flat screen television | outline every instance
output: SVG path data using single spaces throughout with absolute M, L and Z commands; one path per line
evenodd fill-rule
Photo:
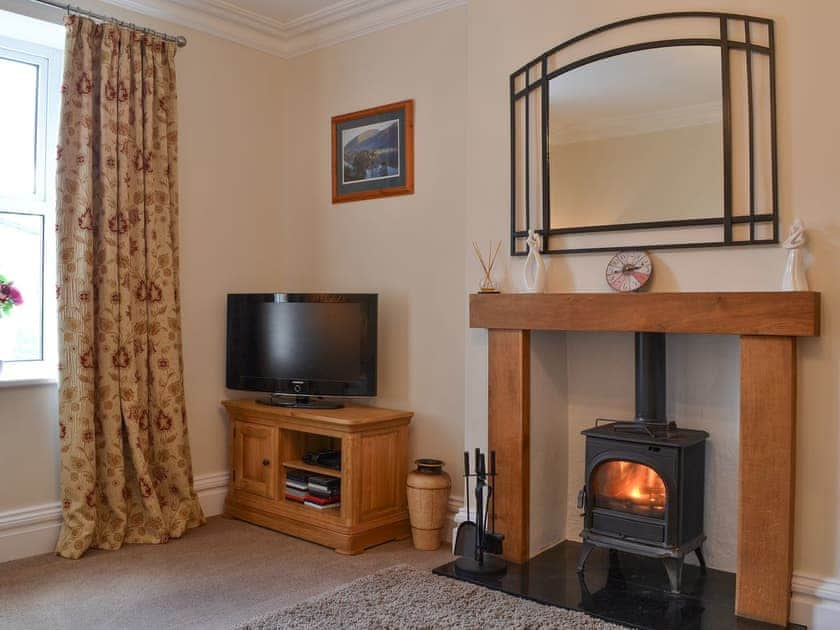
M 260 401 L 270 404 L 322 408 L 334 408 L 342 406 L 332 401 L 313 400 L 312 397 L 326 397 L 375 396 L 377 392 L 377 326 L 378 294 L 336 294 L 263 293 L 259 294 L 228 294 L 227 299 L 227 339 L 226 386 L 230 389 L 265 392 L 273 395 Z

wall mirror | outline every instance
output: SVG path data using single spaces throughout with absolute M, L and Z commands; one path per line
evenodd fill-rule
M 728 14 L 693 12 L 641 16 L 592 30 L 550 50 L 511 74 L 511 253 L 518 256 L 527 253 L 526 238 L 531 228 L 542 236 L 542 253 L 555 254 L 639 248 L 652 249 L 778 243 L 778 205 L 776 161 L 773 22 L 767 19 Z

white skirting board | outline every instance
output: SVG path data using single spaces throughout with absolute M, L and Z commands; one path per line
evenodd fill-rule
M 61 506 L 58 502 L 0 513 L 0 563 L 21 558 L 53 552 L 61 524 Z M 229 482 L 229 473 L 221 472 L 196 477 L 194 481 L 195 489 L 199 497 L 205 516 L 222 515 Z M 450 542 L 449 535 L 453 526 L 455 515 L 462 506 L 461 498 L 451 497 L 448 506 L 447 523 L 444 527 L 443 537 L 446 542 Z
M 0 563 L 30 556 L 52 552 L 55 547 L 61 523 L 61 504 L 57 502 L 10 511 L 0 512 Z M 229 481 L 229 473 L 223 472 L 195 477 L 194 486 L 206 517 L 222 514 Z
M 442 541 L 452 544 L 454 543 L 454 538 L 452 534 L 457 527 L 458 521 L 458 516 L 463 510 L 463 500 L 459 497 L 450 497 L 448 502 L 446 523 L 445 521 L 442 533 Z
M 805 625 L 811 630 L 832 630 L 840 627 L 840 579 L 821 577 L 795 573 L 792 580 L 791 621 Z

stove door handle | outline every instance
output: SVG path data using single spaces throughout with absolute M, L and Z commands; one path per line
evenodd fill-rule
M 578 494 L 577 501 L 577 509 L 585 509 L 587 501 L 586 502 L 587 496 L 587 491 L 586 486 L 583 486 Z

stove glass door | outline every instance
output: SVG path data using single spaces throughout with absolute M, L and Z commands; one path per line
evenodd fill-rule
M 595 507 L 624 512 L 652 518 L 665 519 L 666 489 L 662 478 L 650 467 L 633 461 L 611 460 L 598 465 L 592 473 L 591 486 Z

